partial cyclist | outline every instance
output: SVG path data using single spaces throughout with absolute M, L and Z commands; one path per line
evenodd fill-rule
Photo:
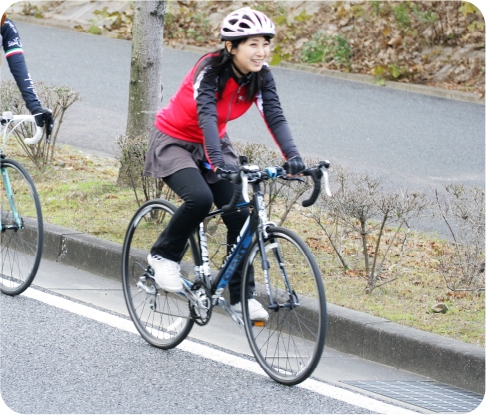
M 41 104 L 36 92 L 35 87 L 27 68 L 24 57 L 24 53 L 18 31 L 12 20 L 8 18 L 5 12 L 1 18 L 1 30 L 0 41 L 5 52 L 8 65 L 25 102 L 26 106 L 31 113 L 35 117 L 36 125 L 43 128 L 46 122 L 47 135 L 49 135 L 53 127 L 53 118 L 50 110 L 42 108 Z
M 254 102 L 262 115 L 274 139 L 286 160 L 284 167 L 289 177 L 300 174 L 306 167 L 295 144 L 279 101 L 273 76 L 266 61 L 270 52 L 270 41 L 275 35 L 275 24 L 262 12 L 246 7 L 231 13 L 223 20 L 220 33 L 223 42 L 223 49 L 204 55 L 185 77 L 179 89 L 167 105 L 158 112 L 150 135 L 144 172 L 145 176 L 161 178 L 184 202 L 178 209 L 153 246 L 148 257 L 148 262 L 154 271 L 154 279 L 159 287 L 170 292 L 183 291 L 179 264 L 189 237 L 208 214 L 213 203 L 220 208 L 231 201 L 235 188 L 231 180 L 238 171 L 238 160 L 226 131 L 227 122 L 242 116 Z M 228 254 L 236 242 L 241 229 L 249 216 L 249 208 L 222 215 L 224 222 L 228 229 L 227 242 Z M 242 262 L 229 284 L 230 302 L 234 310 L 241 312 L 241 284 Z M 253 281 L 249 287 L 249 309 L 251 319 L 265 319 L 269 314 L 252 295 L 255 286 Z

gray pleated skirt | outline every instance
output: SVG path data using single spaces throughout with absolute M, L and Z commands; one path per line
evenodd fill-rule
M 214 183 L 219 180 L 216 174 L 211 170 L 207 170 L 202 163 L 208 163 L 203 144 L 187 141 L 172 137 L 162 132 L 153 126 L 150 133 L 144 169 L 144 176 L 156 178 L 162 178 L 167 177 L 182 169 L 189 168 L 195 168 L 201 171 L 208 183 Z M 238 165 L 238 157 L 226 133 L 221 139 L 221 146 L 224 163 Z

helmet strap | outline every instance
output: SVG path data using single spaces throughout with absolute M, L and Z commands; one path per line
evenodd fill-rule
M 231 63 L 234 70 L 236 70 L 241 77 L 244 77 L 249 74 L 246 74 L 242 73 L 237 66 L 233 61 L 232 59 Z

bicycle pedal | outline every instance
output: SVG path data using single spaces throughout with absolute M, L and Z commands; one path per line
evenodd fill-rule
M 264 320 L 252 320 L 252 326 L 263 327 L 267 324 L 266 323 Z

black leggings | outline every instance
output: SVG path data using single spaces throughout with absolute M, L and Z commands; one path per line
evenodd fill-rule
M 192 168 L 185 168 L 163 179 L 166 184 L 185 202 L 177 210 L 171 219 L 168 225 L 158 238 L 151 250 L 151 255 L 159 255 L 165 258 L 178 262 L 180 261 L 186 243 L 190 235 L 197 230 L 199 225 L 209 213 L 213 203 L 219 208 L 229 203 L 234 193 L 234 184 L 226 180 L 221 180 L 212 184 L 208 184 L 199 170 Z M 236 244 L 240 231 L 249 215 L 249 208 L 222 215 L 223 221 L 228 229 L 227 242 L 229 246 Z M 231 304 L 239 303 L 241 294 L 241 284 L 242 262 L 229 282 L 230 300 Z M 250 283 L 250 297 L 254 289 L 254 281 Z

